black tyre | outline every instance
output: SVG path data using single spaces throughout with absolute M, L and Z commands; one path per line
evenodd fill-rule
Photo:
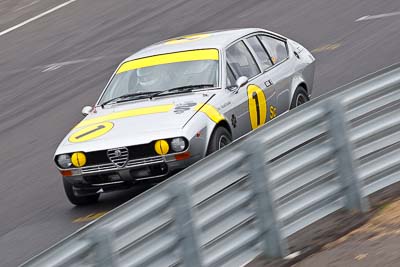
M 208 155 L 218 150 L 232 142 L 232 137 L 230 133 L 226 128 L 222 127 L 217 127 L 211 136 L 207 152 L 207 156 Z
M 64 189 L 66 194 L 68 198 L 71 203 L 78 206 L 83 205 L 87 205 L 95 203 L 98 201 L 100 194 L 94 193 L 91 194 L 77 195 L 74 189 L 72 184 L 68 182 L 64 177 L 63 179 Z
M 292 109 L 305 103 L 309 101 L 309 98 L 307 92 L 304 87 L 300 86 L 299 85 L 296 89 L 292 100 L 291 103 L 290 109 Z

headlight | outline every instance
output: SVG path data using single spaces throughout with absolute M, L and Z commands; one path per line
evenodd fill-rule
M 180 152 L 184 150 L 186 146 L 186 143 L 184 139 L 180 137 L 172 139 L 171 144 L 171 148 L 176 152 Z
M 66 154 L 62 154 L 62 155 L 57 156 L 57 162 L 60 167 L 66 169 L 70 167 L 71 167 L 72 164 L 70 155 Z

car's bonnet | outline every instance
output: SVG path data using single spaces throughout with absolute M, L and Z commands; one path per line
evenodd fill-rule
M 182 132 L 183 127 L 194 115 L 202 104 L 207 103 L 213 95 L 213 92 L 203 93 L 198 92 L 181 95 L 176 95 L 159 98 L 149 99 L 123 103 L 103 108 L 97 107 L 95 112 L 92 112 L 88 115 L 79 124 L 75 126 L 65 138 L 57 149 L 56 154 L 78 151 L 91 151 L 132 145 L 149 143 L 154 140 L 179 136 Z

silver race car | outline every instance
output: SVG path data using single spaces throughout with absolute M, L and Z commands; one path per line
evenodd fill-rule
M 313 85 L 315 59 L 307 49 L 292 40 L 272 32 L 261 29 L 237 29 L 196 34 L 168 40 L 152 45 L 132 55 L 119 65 L 94 107 L 84 107 L 82 113 L 87 116 L 63 139 L 53 158 L 62 175 L 66 194 L 73 204 L 80 205 L 92 203 L 98 200 L 100 193 L 133 186 L 143 183 L 156 183 L 199 160 L 228 144 L 233 140 L 258 127 L 287 111 L 309 100 Z

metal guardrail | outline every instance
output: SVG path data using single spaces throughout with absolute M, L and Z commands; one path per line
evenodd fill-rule
M 281 257 L 288 254 L 287 238 L 309 225 L 340 209 L 365 211 L 369 208 L 367 196 L 400 180 L 400 64 L 353 82 L 319 101 L 314 101 L 276 119 L 159 185 L 133 199 L 27 262 L 25 266 L 242 266 L 261 254 L 269 257 Z

